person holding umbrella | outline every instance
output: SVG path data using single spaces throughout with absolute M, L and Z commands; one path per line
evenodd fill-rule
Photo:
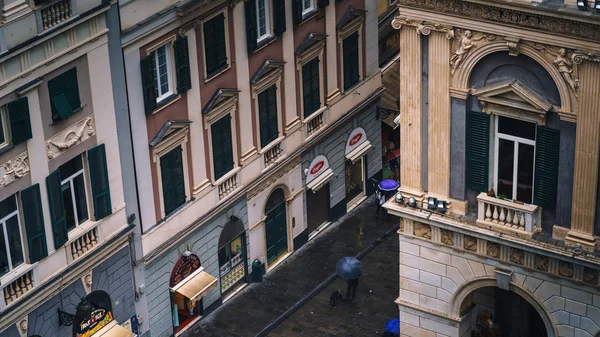
M 376 214 L 378 218 L 379 212 L 386 200 L 386 193 L 391 191 L 395 191 L 398 189 L 399 185 L 397 181 L 389 179 L 387 179 L 380 182 L 377 186 L 377 198 L 378 204 Z M 387 220 L 387 211 L 384 209 L 383 211 L 385 220 Z
M 398 337 L 400 333 L 400 323 L 399 319 L 396 318 L 389 320 L 385 327 L 385 331 L 384 332 L 383 337 Z
M 336 273 L 345 280 L 347 280 L 348 287 L 347 290 L 347 298 L 353 297 L 352 298 L 353 301 L 356 296 L 356 292 L 358 285 L 358 278 L 361 274 L 362 270 L 362 263 L 354 257 L 343 257 L 336 265 Z

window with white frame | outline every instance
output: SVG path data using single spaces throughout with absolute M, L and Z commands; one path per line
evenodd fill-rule
M 22 238 L 22 233 L 16 196 L 12 195 L 0 203 L 0 277 L 8 273 L 15 268 L 24 263 L 24 254 Z
M 307 14 L 313 10 L 315 8 L 314 3 L 315 0 L 302 0 L 302 14 L 303 16 Z
M 159 102 L 165 99 L 173 94 L 173 85 L 171 45 L 172 44 L 168 43 L 159 47 L 151 53 L 155 53 L 155 71 L 154 75 L 156 92 L 156 101 Z
M 269 0 L 256 0 L 256 8 L 257 22 L 256 20 L 257 28 L 257 41 L 261 41 L 271 36 L 270 19 L 270 15 Z
M 495 145 L 495 177 L 494 182 L 496 191 L 498 196 L 511 200 L 517 200 L 526 203 L 532 203 L 534 179 L 534 166 L 536 138 L 536 124 L 518 120 L 502 116 L 498 116 L 496 120 Z
M 0 107 L 0 149 L 10 144 L 10 130 L 9 125 L 8 114 L 7 110 L 5 106 L 1 106 L 3 107 Z
M 86 182 L 82 155 L 79 155 L 58 168 L 62 179 L 61 184 L 61 188 L 64 205 L 66 223 L 68 232 L 89 220 L 89 216 L 86 189 Z

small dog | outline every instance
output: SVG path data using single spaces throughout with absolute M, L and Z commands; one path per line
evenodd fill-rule
M 338 290 L 335 291 L 331 293 L 330 298 L 329 307 L 334 307 L 340 302 L 343 300 L 343 297 L 340 291 Z

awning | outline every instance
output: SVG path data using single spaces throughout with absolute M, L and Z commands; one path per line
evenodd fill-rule
M 178 284 L 175 287 L 171 288 L 171 292 L 176 292 L 184 296 L 190 300 L 190 301 L 194 301 L 204 296 L 217 285 L 217 279 L 208 273 L 204 272 L 204 268 L 200 268 Z
M 372 148 L 372 147 L 371 143 L 367 140 L 365 140 L 353 150 L 346 154 L 346 158 L 352 162 L 353 163 L 359 159 L 362 156 L 370 149 Z
M 97 332 L 94 336 L 103 337 L 136 337 L 137 335 L 132 332 L 132 331 L 121 326 L 115 321 L 113 321 L 108 325 Z
M 327 184 L 329 180 L 333 177 L 334 173 L 333 173 L 332 169 L 328 168 L 322 173 L 314 179 L 309 183 L 307 184 L 307 188 L 308 188 L 314 192 L 318 191 L 318 190 L 326 184 Z

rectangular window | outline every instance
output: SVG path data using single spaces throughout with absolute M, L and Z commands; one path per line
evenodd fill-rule
M 160 47 L 153 52 L 155 55 L 155 72 L 154 77 L 155 83 L 156 97 L 157 103 L 172 95 L 173 91 L 171 57 L 171 53 L 170 42 Z
M 314 0 L 302 0 L 302 15 L 306 15 L 307 14 L 314 9 Z
M 222 13 L 203 23 L 204 44 L 205 50 L 206 72 L 207 79 L 208 78 L 226 67 L 228 63 L 227 56 L 225 27 L 225 15 Z
M 1 202 L 0 203 L 0 277 L 8 273 L 15 268 L 24 263 L 24 252 L 23 247 L 21 227 L 16 197 L 13 195 Z
M 303 101 L 304 117 L 307 117 L 316 111 L 321 107 L 320 84 L 319 58 L 315 58 L 302 66 L 302 81 Z
M 360 79 L 359 49 L 359 35 L 358 31 L 353 33 L 346 37 L 343 41 L 343 70 L 344 86 L 344 90 L 348 89 L 355 85 Z
M 231 122 L 231 115 L 227 114 L 227 115 L 218 120 L 211 125 L 211 136 L 213 161 L 214 179 L 217 180 L 233 169 L 234 164 L 233 151 L 233 144 Z
M 181 145 L 179 145 L 165 154 L 160 159 L 160 163 L 162 187 L 162 193 L 165 216 L 167 216 L 186 202 L 186 196 L 183 159 L 183 150 Z
M 272 85 L 258 95 L 259 118 L 261 147 L 265 147 L 266 146 L 279 137 L 277 107 L 277 90 L 276 85 Z
M 81 105 L 78 88 L 77 75 L 77 69 L 74 67 L 48 81 L 48 87 L 51 106 L 52 117 L 53 121 L 64 120 L 71 116 L 75 111 L 79 109 Z
M 535 124 L 500 116 L 497 118 L 496 141 L 496 189 L 498 196 L 506 198 L 510 200 L 518 200 L 528 204 L 532 202 L 533 193 L 535 141 L 536 128 Z
M 267 38 L 271 35 L 270 28 L 270 15 L 269 0 L 256 0 L 257 30 L 257 41 L 261 41 Z
M 2 148 L 8 145 L 9 145 L 10 141 L 9 142 L 10 137 L 8 125 L 9 125 L 8 120 L 8 116 L 7 110 L 5 106 L 1 106 L 3 107 L 0 107 L 0 148 Z
M 84 172 L 82 156 L 80 155 L 60 166 L 59 169 L 61 180 L 61 188 L 65 211 L 66 222 L 68 231 L 72 230 L 87 221 L 89 217 Z

